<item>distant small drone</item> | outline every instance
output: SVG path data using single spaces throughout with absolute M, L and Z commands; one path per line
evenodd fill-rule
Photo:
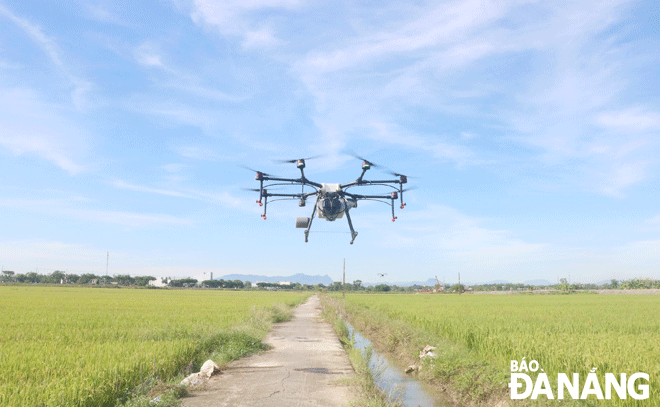
M 301 178 L 281 178 L 259 171 L 244 167 L 256 173 L 255 179 L 260 183 L 259 189 L 250 189 L 260 193 L 260 197 L 256 202 L 265 209 L 261 216 L 265 221 L 268 197 L 277 197 L 270 201 L 299 199 L 299 207 L 305 207 L 307 199 L 313 196 L 317 197 L 311 217 L 296 217 L 296 228 L 305 228 L 305 243 L 307 241 L 314 216 L 331 221 L 341 218 L 346 214 L 352 238 L 349 244 L 353 244 L 358 233 L 354 230 L 349 212 L 352 208 L 356 208 L 358 200 L 372 200 L 385 203 L 392 207 L 392 221 L 394 222 L 397 218 L 394 213 L 394 201 L 400 199 L 400 209 L 404 209 L 406 205 L 403 201 L 403 192 L 410 189 L 403 189 L 403 185 L 408 182 L 408 176 L 393 172 L 387 172 L 399 179 L 385 180 L 364 180 L 363 177 L 368 170 L 379 166 L 359 156 L 354 156 L 362 161 L 362 173 L 355 181 L 344 184 L 332 183 L 316 183 L 306 178 L 304 173 L 305 161 L 319 156 L 307 158 L 277 161 L 281 163 L 295 163 L 301 174 Z M 375 185 L 389 187 L 396 191 L 383 195 L 367 195 L 355 194 L 347 192 L 348 187 L 367 186 Z M 270 193 L 267 188 L 279 185 L 301 185 L 301 193 Z M 304 192 L 305 185 L 313 188 L 315 192 Z

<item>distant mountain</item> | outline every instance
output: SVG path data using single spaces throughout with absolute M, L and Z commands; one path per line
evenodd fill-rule
M 285 281 L 293 283 L 308 284 L 312 285 L 321 284 L 328 286 L 333 284 L 333 280 L 327 275 L 322 276 L 318 275 L 312 275 L 312 276 L 299 273 L 298 274 L 287 276 L 269 276 L 245 274 L 233 274 L 222 276 L 216 279 L 231 280 L 249 281 L 253 283 L 260 282 L 265 282 L 274 283 L 278 281 Z

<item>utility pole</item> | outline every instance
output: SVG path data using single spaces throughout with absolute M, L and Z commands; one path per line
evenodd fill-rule
M 462 292 L 462 287 L 460 281 L 460 271 L 458 274 L 458 282 L 459 288 L 458 286 L 459 296 Z
M 108 274 L 109 255 L 109 251 L 107 252 L 106 265 L 106 276 L 105 280 L 107 280 Z M 107 281 L 104 281 L 104 285 L 106 282 Z
M 343 289 L 342 298 L 345 299 L 345 257 L 343 260 L 343 283 L 342 285 Z

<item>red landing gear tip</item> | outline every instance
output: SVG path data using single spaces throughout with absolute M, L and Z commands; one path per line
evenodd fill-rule
M 393 217 L 392 220 L 393 223 L 397 218 L 398 217 Z

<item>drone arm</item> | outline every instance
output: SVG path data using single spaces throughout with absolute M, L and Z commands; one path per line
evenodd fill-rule
M 271 193 L 269 192 L 264 195 L 268 196 L 280 197 L 297 198 L 301 198 L 305 199 L 311 196 L 317 195 L 318 193 L 316 190 L 315 192 L 303 193 L 291 194 L 287 194 L 281 193 L 283 194 L 275 193 Z
M 394 192 L 389 195 L 363 195 L 357 194 L 345 193 L 345 195 L 355 200 L 362 199 L 376 200 L 377 199 L 387 199 L 391 200 L 390 205 L 392 209 L 392 221 L 395 221 L 397 218 L 394 212 L 394 201 L 399 198 L 398 193 Z M 401 208 L 406 204 L 402 203 Z M 348 211 L 346 211 L 347 216 L 348 218 Z M 350 217 L 349 219 L 349 225 L 350 223 Z
M 278 181 L 294 183 L 298 183 L 302 185 L 310 185 L 319 188 L 323 187 L 322 186 L 321 184 L 311 181 L 305 178 L 303 173 L 303 177 L 296 179 L 283 178 L 273 177 L 269 177 L 265 176 L 261 178 L 265 181 Z
M 343 184 L 340 185 L 341 189 L 354 186 L 372 185 L 395 184 L 401 184 L 400 180 L 363 180 L 360 178 L 357 180 L 349 183 Z
M 358 194 L 346 193 L 344 194 L 354 199 L 391 199 L 391 195 L 364 195 Z
M 369 167 L 365 167 L 363 166 L 362 172 L 360 176 L 358 177 L 357 182 L 362 182 L 363 177 L 368 169 L 369 169 Z

